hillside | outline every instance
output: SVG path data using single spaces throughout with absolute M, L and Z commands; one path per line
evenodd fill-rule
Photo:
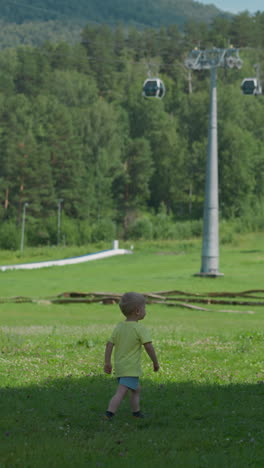
M 65 41 L 69 43 L 80 42 L 80 33 L 85 24 L 103 24 L 115 25 L 120 23 L 126 26 L 134 26 L 138 28 L 167 26 L 171 24 L 177 24 L 181 30 L 188 21 L 210 23 L 215 17 L 225 15 L 212 5 L 203 5 L 192 0 L 131 0 L 127 2 L 123 0 L 80 0 L 76 3 L 69 0 L 33 0 L 26 0 L 22 4 L 14 0 L 0 0 L 0 16 L 1 20 L 0 37 L 0 49 L 22 45 L 28 45 L 39 46 L 46 41 L 53 42 Z
M 173 24 L 182 25 L 189 20 L 209 22 L 221 13 L 216 7 L 209 5 L 203 5 L 192 0 L 131 0 L 127 2 L 123 0 L 80 0 L 76 3 L 69 0 L 57 0 L 53 1 L 49 0 L 29 0 L 21 3 L 11 0 L 0 0 L 0 17 L 7 22 L 13 22 L 19 24 L 30 21 L 67 20 L 77 20 L 101 23 L 109 23 L 111 24 L 121 22 L 127 24 L 132 23 L 145 26 L 157 26 Z

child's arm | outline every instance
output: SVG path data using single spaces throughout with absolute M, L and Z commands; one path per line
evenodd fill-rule
M 147 342 L 149 343 L 144 343 L 144 346 L 147 353 L 151 359 L 153 363 L 153 368 L 154 372 L 157 372 L 159 369 L 159 365 L 158 360 L 156 355 L 155 350 L 151 342 Z
M 110 374 L 111 374 L 112 370 L 111 358 L 112 352 L 114 345 L 113 343 L 109 342 L 106 344 L 105 353 L 105 358 L 104 369 L 105 373 Z

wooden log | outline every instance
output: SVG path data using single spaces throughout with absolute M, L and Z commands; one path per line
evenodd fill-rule
M 53 299 L 50 301 L 54 304 L 65 304 L 84 303 L 89 303 L 87 304 L 94 303 L 98 303 L 102 302 L 102 298 L 92 299 L 84 298 L 86 297 L 80 298 L 72 298 L 68 297 L 70 298 L 61 298 Z
M 104 296 L 117 297 L 117 298 L 121 297 L 121 294 L 116 293 L 102 292 L 64 292 L 62 293 L 57 295 L 56 297 L 60 298 L 61 297 L 70 297 L 74 298 L 83 297 L 99 297 Z
M 231 300 L 219 300 L 207 298 L 206 299 L 202 298 L 195 298 L 191 297 L 193 298 L 185 298 L 186 303 L 187 302 L 194 303 L 215 304 L 239 305 L 243 305 L 248 306 L 246 305 L 253 306 L 264 306 L 264 301 L 251 301 Z M 174 298 L 170 298 L 166 300 L 178 302 L 182 300 L 182 298 L 176 297 Z
M 172 303 L 168 302 L 154 301 L 151 303 L 162 304 L 163 304 L 170 307 L 182 307 L 187 308 L 192 310 L 196 310 L 210 312 L 217 312 L 230 313 L 249 314 L 253 314 L 256 312 L 252 311 L 248 311 L 230 310 L 220 310 L 216 309 L 214 310 L 206 308 L 200 307 L 185 303 L 181 302 L 174 302 Z
M 144 293 L 144 295 L 143 293 L 144 297 L 148 298 L 152 298 L 157 299 L 164 300 L 164 296 L 153 293 Z
M 156 294 L 164 296 L 170 296 L 175 294 L 193 297 L 240 297 L 242 296 L 255 297 L 259 299 L 261 298 L 258 296 L 252 296 L 252 294 L 260 293 L 264 293 L 264 289 L 257 289 L 255 290 L 249 290 L 238 292 L 213 292 L 195 293 L 177 290 L 161 291 L 158 292 L 154 294 Z

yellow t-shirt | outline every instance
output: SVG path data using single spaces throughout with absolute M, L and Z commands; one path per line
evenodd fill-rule
M 134 321 L 125 321 L 118 324 L 114 330 L 109 341 L 115 345 L 114 353 L 115 369 L 115 373 L 116 377 L 124 377 L 126 376 L 137 377 L 142 374 L 141 367 L 141 357 L 142 345 L 152 341 L 149 331 L 139 323 Z

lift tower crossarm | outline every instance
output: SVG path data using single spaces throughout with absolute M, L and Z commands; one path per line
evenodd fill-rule
M 195 70 L 201 70 L 210 69 L 213 67 L 241 68 L 243 63 L 239 56 L 239 49 L 235 48 L 222 49 L 216 48 L 206 50 L 202 50 L 196 49 L 192 50 L 188 57 L 185 61 L 185 66 L 190 69 Z

